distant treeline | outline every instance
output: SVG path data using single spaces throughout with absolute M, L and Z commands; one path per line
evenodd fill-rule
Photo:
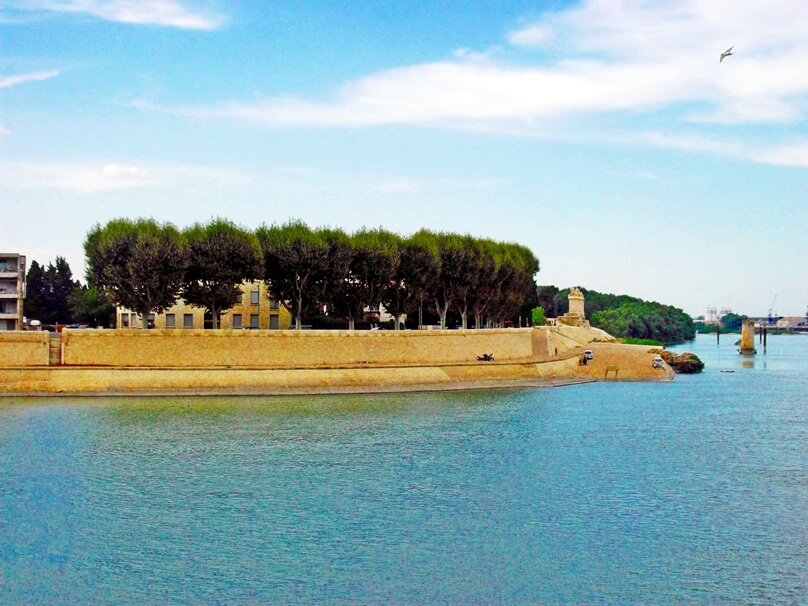
M 705 334 L 714 333 L 720 330 L 721 333 L 741 333 L 743 322 L 749 319 L 747 315 L 742 315 L 733 313 L 729 313 L 721 317 L 720 324 L 716 323 L 706 324 L 702 321 L 696 321 L 696 327 L 698 331 Z
M 291 312 L 299 329 L 305 320 L 322 314 L 348 321 L 350 328 L 370 310 L 378 310 L 381 303 L 396 318 L 419 311 L 434 312 L 444 328 L 450 311 L 456 313 L 464 329 L 472 316 L 476 327 L 499 325 L 528 313 L 535 304 L 538 258 L 525 246 L 456 234 L 421 230 L 407 238 L 382 229 L 362 229 L 350 234 L 336 228 L 312 229 L 300 220 L 248 230 L 220 218 L 205 225 L 196 224 L 184 230 L 149 219 L 117 219 L 91 229 L 84 244 L 89 285 L 104 290 L 115 304 L 138 312 L 145 320 L 150 313 L 165 311 L 179 299 L 210 311 L 215 327 L 218 315 L 234 306 L 241 296 L 239 285 L 244 281 L 265 280 L 276 298 Z
M 681 309 L 655 302 L 650 302 L 631 296 L 600 293 L 596 291 L 580 288 L 585 298 L 585 314 L 592 326 L 599 328 L 618 338 L 647 339 L 669 344 L 695 339 L 696 328 L 692 318 Z M 560 289 L 555 286 L 539 286 L 537 291 L 539 304 L 544 310 L 546 317 L 558 317 L 568 311 L 568 297 L 570 289 Z

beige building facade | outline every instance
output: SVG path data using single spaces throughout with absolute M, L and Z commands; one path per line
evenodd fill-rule
M 264 281 L 243 283 L 241 301 L 228 311 L 222 313 L 219 319 L 219 329 L 288 330 L 292 323 L 291 315 L 278 298 L 272 297 Z M 180 299 L 176 304 L 164 312 L 150 315 L 148 327 L 159 329 L 195 329 L 212 328 L 213 324 L 211 316 L 205 309 L 192 306 Z M 142 328 L 142 319 L 139 314 L 123 308 L 118 308 L 116 314 L 116 327 L 121 328 Z
M 25 297 L 26 283 L 26 257 L 16 253 L 0 253 L 0 330 L 14 331 L 23 329 L 23 301 Z

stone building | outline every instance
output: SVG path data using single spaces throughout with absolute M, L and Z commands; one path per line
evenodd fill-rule
M 266 329 L 279 330 L 290 329 L 292 322 L 291 315 L 278 299 L 272 297 L 264 281 L 258 281 L 242 284 L 242 300 L 232 308 L 222 313 L 219 319 L 219 329 Z M 208 310 L 190 305 L 180 299 L 176 304 L 164 312 L 157 314 L 150 314 L 149 327 L 161 329 L 193 329 L 212 328 L 212 318 Z M 116 327 L 121 328 L 141 328 L 142 320 L 139 314 L 123 308 L 118 308 L 116 315 Z
M 16 253 L 0 253 L 0 330 L 23 330 L 23 301 L 26 291 L 26 257 Z

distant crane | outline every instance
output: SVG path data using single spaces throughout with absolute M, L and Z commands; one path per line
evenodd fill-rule
M 773 324 L 773 313 L 775 317 L 777 314 L 775 307 L 778 294 L 775 294 L 771 305 L 769 309 L 768 318 L 768 323 L 769 325 Z

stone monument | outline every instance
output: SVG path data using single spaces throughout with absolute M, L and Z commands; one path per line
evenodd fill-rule
M 557 322 L 563 325 L 589 327 L 589 323 L 585 317 L 585 299 L 582 293 L 577 287 L 572 287 L 568 296 L 569 310 L 570 311 L 557 319 Z

